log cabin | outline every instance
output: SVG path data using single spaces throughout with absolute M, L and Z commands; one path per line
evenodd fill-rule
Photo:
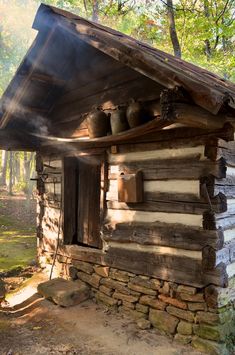
M 114 30 L 51 6 L 40 5 L 32 27 L 38 31 L 36 38 L 2 97 L 0 115 L 0 149 L 37 151 L 36 165 L 38 198 L 37 217 L 38 259 L 45 267 L 55 261 L 57 274 L 74 279 L 78 278 L 90 285 L 95 299 L 128 314 L 136 319 L 146 319 L 145 325 L 156 327 L 183 343 L 191 343 L 195 348 L 214 354 L 230 354 L 234 334 L 235 234 L 235 147 L 234 136 L 235 114 L 235 85 L 203 69 L 156 49 Z

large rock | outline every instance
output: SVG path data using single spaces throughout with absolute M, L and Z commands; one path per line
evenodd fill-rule
M 192 333 L 192 323 L 187 322 L 183 321 L 180 321 L 177 328 L 177 332 L 182 335 L 191 335 Z
M 103 285 L 102 284 L 99 288 L 99 290 L 108 296 L 111 297 L 114 291 L 111 289 Z
M 174 334 L 177 326 L 179 322 L 179 320 L 175 317 L 167 313 L 168 312 L 158 310 L 150 309 L 149 318 L 150 321 L 153 326 L 160 330 L 165 332 L 169 334 Z
M 204 303 L 205 302 L 204 295 L 203 293 L 191 294 L 185 293 L 181 292 L 183 293 L 179 293 L 181 299 L 185 301 L 194 302 L 200 303 L 200 302 Z
M 195 325 L 193 326 L 194 334 L 195 334 L 201 338 L 206 339 L 217 341 L 226 341 L 226 338 L 229 334 L 229 326 L 228 328 L 226 327 L 214 325 L 214 326 L 206 324 L 198 324 L 200 325 Z
M 138 301 L 139 297 L 137 296 L 123 294 L 117 291 L 115 291 L 113 295 L 113 296 L 115 299 L 119 299 L 127 302 L 133 303 Z
M 91 286 L 95 288 L 99 288 L 99 286 L 101 278 L 99 275 L 95 274 L 95 273 L 91 275 L 87 274 L 84 272 L 79 272 L 77 273 L 78 279 L 79 279 L 87 283 Z
M 147 314 L 149 311 L 149 307 L 145 305 L 137 303 L 136 306 L 136 310 L 143 313 Z
M 190 343 L 192 340 L 192 336 L 188 335 L 176 334 L 174 338 L 175 340 L 176 341 L 180 343 L 185 345 Z
M 187 305 L 186 303 L 175 298 L 172 298 L 167 296 L 163 294 L 160 294 L 158 298 L 162 301 L 166 303 L 170 304 L 178 308 L 180 308 L 186 310 L 187 310 Z
M 117 305 L 118 301 L 119 300 L 113 299 L 115 298 L 110 297 L 102 292 L 98 291 L 95 296 L 97 301 L 100 302 L 101 302 L 108 306 L 113 306 Z
M 192 342 L 192 346 L 196 349 L 202 352 L 206 352 L 207 354 L 216 355 L 229 355 L 229 351 L 226 348 L 225 344 L 220 344 L 216 342 L 208 340 L 202 339 L 199 337 L 195 337 Z
M 96 274 L 97 273 L 99 276 L 104 277 L 108 277 L 109 275 L 109 270 L 110 268 L 105 266 L 101 266 L 97 265 L 98 266 L 94 266 L 94 270 Z
M 118 309 L 120 313 L 123 313 L 136 320 L 138 319 L 147 318 L 147 315 L 141 312 L 139 312 L 137 311 L 124 306 L 125 305 L 121 306 Z
M 190 311 L 185 310 L 177 308 L 177 307 L 172 306 L 168 306 L 166 309 L 168 313 L 178 318 L 180 318 L 189 322 L 194 322 L 194 314 Z
M 75 260 L 74 259 L 73 264 L 78 270 L 79 270 L 89 274 L 92 274 L 94 270 L 93 269 L 93 265 L 89 263 L 81 261 Z
M 84 301 L 89 298 L 90 294 L 90 290 L 88 286 L 84 283 L 80 281 L 68 281 L 61 278 L 57 278 L 42 283 L 38 285 L 38 293 L 47 299 L 51 299 L 57 304 L 64 307 L 74 306 Z
M 133 283 L 131 282 L 128 283 L 128 288 L 134 291 L 145 294 L 150 295 L 156 296 L 157 294 L 157 292 L 156 291 L 149 288 L 144 287 Z
M 129 277 L 128 272 L 115 269 L 111 268 L 113 269 L 110 269 L 109 273 L 109 277 L 112 279 L 114 279 L 118 281 L 125 282 L 129 282 Z
M 216 325 L 220 323 L 220 318 L 219 314 L 215 313 L 206 312 L 198 311 L 196 317 L 196 322 L 199 323 L 204 323 L 212 325 Z
M 109 278 L 102 278 L 100 282 L 100 284 L 105 286 L 114 290 L 116 290 L 124 294 L 125 294 L 140 295 L 138 292 L 128 289 L 126 283 L 115 280 L 113 280 Z
M 188 305 L 188 309 L 191 311 L 204 311 L 208 308 L 207 307 L 206 303 L 200 303 L 188 302 L 187 305 Z
M 182 285 L 179 285 L 177 288 L 177 292 L 180 293 L 184 293 L 192 295 L 195 295 L 197 293 L 197 289 L 194 287 Z
M 165 309 L 167 305 L 163 302 L 155 297 L 146 295 L 140 297 L 139 303 L 154 308 L 161 310 L 165 310 Z

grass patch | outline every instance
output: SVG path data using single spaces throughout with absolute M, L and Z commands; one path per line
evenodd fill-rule
M 10 217 L 6 216 L 0 216 L 0 272 L 4 272 L 12 270 L 19 268 L 23 268 L 27 266 L 36 256 L 36 236 L 35 229 L 22 223 L 17 222 L 13 221 Z

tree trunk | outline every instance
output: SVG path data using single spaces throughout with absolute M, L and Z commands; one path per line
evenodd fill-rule
M 211 49 L 211 45 L 209 39 L 205 39 L 204 44 L 205 42 L 205 53 L 208 61 L 210 61 L 212 53 Z M 206 18 L 205 21 L 208 21 L 209 17 L 210 17 L 209 8 L 208 0 L 204 0 L 204 14 Z
M 177 34 L 176 29 L 175 22 L 175 18 L 173 4 L 173 0 L 167 0 L 167 10 L 169 25 L 170 36 L 175 56 L 181 58 L 181 49 Z
M 6 186 L 6 177 L 7 167 L 8 151 L 2 150 L 2 159 L 1 168 L 0 181 L 0 185 L 2 186 Z
M 13 153 L 14 152 L 10 151 L 9 167 L 9 194 L 12 195 L 13 195 Z
M 19 152 L 15 152 L 14 157 L 14 182 L 17 183 L 20 181 L 20 161 Z
M 93 0 L 92 9 L 92 21 L 96 22 L 97 24 L 99 20 L 98 16 L 99 14 L 99 1 L 97 0 Z
M 26 184 L 26 192 L 27 198 L 30 198 L 31 192 L 32 192 L 30 187 L 30 173 L 31 163 L 33 159 L 34 155 L 34 153 L 30 153 L 29 158 L 27 152 L 24 152 L 24 180 Z

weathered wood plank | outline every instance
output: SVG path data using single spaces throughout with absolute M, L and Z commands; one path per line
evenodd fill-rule
M 116 248 L 106 253 L 100 250 L 70 245 L 72 246 L 59 246 L 58 255 L 60 255 L 75 259 L 102 265 L 108 265 L 106 266 L 116 267 L 120 269 L 138 274 L 150 276 L 169 281 L 181 283 L 197 287 L 203 287 L 212 283 L 215 285 L 222 287 L 226 286 L 228 279 L 226 271 L 226 267 L 222 267 L 224 264 L 220 264 L 214 271 L 202 272 L 201 264 L 201 260 L 195 260 L 192 262 L 191 258 L 183 258 L 185 263 L 181 264 L 179 259 L 176 263 L 179 267 L 174 269 L 168 268 L 164 265 L 159 265 L 155 260 L 155 255 L 152 253 L 139 253 L 127 251 L 124 253 L 123 249 L 118 249 Z M 54 244 L 49 240 L 44 240 L 40 250 L 49 252 L 54 250 Z M 174 263 L 166 256 L 166 260 L 173 265 Z
M 66 157 L 64 160 L 63 188 L 64 193 L 63 200 L 63 221 L 64 243 L 67 244 L 72 244 L 76 238 L 77 232 L 77 223 L 76 219 L 77 203 L 77 159 L 74 157 Z
M 177 103 L 173 102 L 168 104 L 171 107 L 172 111 L 170 111 L 172 116 L 171 118 L 177 117 L 177 122 L 190 126 L 195 127 L 207 129 L 218 129 L 223 127 L 225 123 L 229 121 L 229 118 L 222 114 L 214 115 L 210 113 L 206 110 L 198 106 L 193 106 L 189 104 L 183 103 Z
M 202 277 L 204 285 L 211 285 L 211 284 L 222 287 L 226 287 L 228 286 L 229 278 L 227 270 L 226 265 L 222 263 L 221 263 L 213 270 L 203 271 L 203 275 Z
M 194 202 L 186 201 L 188 202 L 175 201 L 153 200 L 148 200 L 142 203 L 127 203 L 115 201 L 108 201 L 106 206 L 110 209 L 121 210 L 146 211 L 159 212 L 165 212 L 186 213 L 202 215 L 205 211 L 210 210 L 210 206 L 206 203 L 198 202 Z M 213 208 L 215 212 L 219 213 L 223 212 L 227 210 L 227 206 L 226 201 L 221 200 L 221 202 L 213 205 Z
M 215 216 L 217 215 L 216 214 L 212 212 L 204 212 L 203 217 L 203 225 L 204 229 L 213 230 L 217 230 L 215 229 L 221 228 L 224 230 L 233 229 L 235 226 L 235 215 L 228 216 L 223 218 L 224 217 L 219 218 L 220 215 Z
M 56 117 L 57 122 L 68 122 L 73 120 L 77 117 L 78 119 L 81 114 L 89 113 L 94 106 L 98 106 L 104 109 L 112 109 L 116 108 L 119 104 L 126 104 L 129 99 L 133 98 L 137 100 L 150 100 L 157 99 L 160 94 L 161 88 L 158 84 L 151 80 L 143 76 L 135 78 L 128 79 L 118 83 L 113 82 L 112 86 L 107 89 L 105 89 L 101 84 L 99 92 L 96 91 L 90 95 L 88 90 L 87 92 L 87 96 L 82 97 L 72 103 L 68 105 L 67 104 L 57 109 L 51 114 L 54 119 Z
M 120 224 L 115 225 L 117 226 L 107 225 L 105 229 L 103 238 L 107 242 L 112 241 L 120 243 L 137 243 L 141 245 L 152 245 L 167 246 L 191 250 L 200 250 L 207 245 L 211 246 L 216 250 L 221 249 L 224 243 L 224 238 L 222 230 L 208 231 L 201 228 L 190 227 L 179 224 L 175 224 L 161 223 L 150 224 L 142 222 L 144 223 Z
M 130 210 L 116 210 L 108 209 L 106 218 L 107 222 L 112 221 L 118 223 L 146 222 L 150 223 L 159 222 L 168 223 L 170 224 L 181 223 L 188 226 L 202 227 L 203 219 L 203 215 L 198 215 L 179 213 L 154 212 Z
M 230 246 L 226 246 L 223 248 L 217 251 L 210 246 L 205 246 L 202 250 L 202 265 L 204 270 L 214 270 L 220 263 L 224 263 L 226 265 L 230 263 Z
M 128 82 L 134 79 L 135 80 L 141 79 L 141 75 L 137 72 L 127 67 L 119 65 L 117 69 L 113 68 L 113 70 L 109 72 L 106 70 L 101 77 L 97 78 L 93 77 L 93 80 L 85 83 L 81 83 L 78 87 L 64 94 L 61 98 L 56 109 L 57 111 L 66 106 L 73 104 L 77 101 L 102 92 L 108 91 L 114 87 L 123 83 L 124 82 Z M 89 80 L 90 72 L 86 80 Z M 100 68 L 103 69 L 103 67 Z
M 211 130 L 207 130 L 196 128 L 183 127 L 173 128 L 169 125 L 169 129 L 165 129 L 160 132 L 152 133 L 147 134 L 138 138 L 138 143 L 148 143 L 152 142 L 162 144 L 162 148 L 168 148 L 178 146 L 180 147 L 182 144 L 178 142 L 183 142 L 183 146 L 185 141 L 189 141 L 191 138 L 191 145 L 188 146 L 192 146 L 193 142 L 200 142 L 201 144 L 205 144 L 205 140 L 208 145 L 218 145 L 214 142 L 217 142 L 218 137 L 226 141 L 234 141 L 234 128 L 230 123 L 226 123 L 222 129 Z M 158 149 L 160 148 L 158 145 Z
M 205 160 L 204 153 L 204 145 L 193 147 L 189 147 L 170 149 L 153 150 L 149 151 L 137 152 L 128 152 L 124 154 L 109 154 L 108 159 L 109 164 L 120 164 L 133 162 L 140 161 L 149 161 L 160 160 L 175 159 L 195 159 L 196 161 L 201 160 Z
M 226 178 L 224 178 L 218 179 L 211 175 L 207 176 L 201 178 L 201 184 L 205 183 L 210 197 L 212 197 L 212 198 L 220 193 L 224 194 L 227 198 L 234 198 L 235 196 L 235 175 L 229 175 L 229 169 L 226 169 Z
M 79 182 L 78 187 L 78 207 L 77 212 L 78 216 L 77 223 L 77 231 L 78 229 L 77 238 L 78 242 L 92 246 L 97 248 L 101 247 L 100 230 L 100 204 L 101 166 L 101 158 L 99 157 L 89 156 L 91 157 L 83 158 L 78 160 L 78 178 Z
M 176 200 L 173 196 L 173 194 L 179 194 L 184 195 L 182 194 L 190 195 L 198 199 L 200 198 L 200 184 L 199 180 L 191 180 L 189 181 L 185 179 L 170 179 L 170 176 L 168 180 L 148 180 L 143 182 L 143 185 L 146 196 L 145 195 L 145 200 L 149 199 L 151 201 L 155 200 L 156 194 L 167 194 L 172 195 L 171 199 Z M 109 180 L 109 191 L 112 196 L 116 196 L 114 200 L 118 201 L 118 180 Z M 111 173 L 113 170 L 113 166 L 111 166 Z M 121 172 L 117 175 L 120 176 Z
M 197 286 L 197 287 L 204 286 L 211 283 L 209 275 L 203 275 L 201 265 L 201 261 L 194 259 L 184 257 L 182 258 L 173 258 L 166 255 L 164 261 L 159 259 L 154 253 L 146 253 L 120 249 L 116 248 L 110 248 L 106 255 L 105 260 L 110 266 L 135 273 L 147 275 L 174 282 Z M 224 279 L 226 276 L 221 276 L 221 271 L 212 277 L 215 285 L 224 286 Z
M 127 163 L 126 162 L 119 165 L 119 172 L 130 173 L 134 172 L 135 170 L 142 169 L 144 181 L 145 180 L 176 179 L 188 179 L 192 180 L 199 179 L 203 176 L 212 175 L 218 178 L 226 178 L 226 167 L 223 159 L 216 162 L 213 162 L 209 160 L 205 161 L 200 161 L 185 159 L 169 159 L 164 161 L 157 160 L 145 161 L 138 161 Z M 117 172 L 113 173 L 109 170 L 109 179 L 116 179 L 118 175 Z

